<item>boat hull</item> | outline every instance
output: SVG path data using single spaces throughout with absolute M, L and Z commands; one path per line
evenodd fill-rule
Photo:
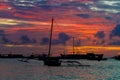
M 46 57 L 48 58 L 44 59 L 44 65 L 51 66 L 60 66 L 61 64 L 60 58 L 56 57 Z

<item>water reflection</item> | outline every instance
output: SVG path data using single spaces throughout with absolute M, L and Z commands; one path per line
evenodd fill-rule
M 88 67 L 75 67 L 77 66 L 69 67 L 65 66 L 57 67 L 53 67 L 43 66 L 43 62 L 32 60 L 31 59 L 29 63 L 26 63 L 20 62 L 15 59 L 10 59 L 12 60 L 6 59 L 0 59 L 0 80 L 104 80 L 102 79 L 106 80 L 113 79 L 117 80 L 120 79 L 119 72 L 120 74 L 120 68 L 119 70 L 120 64 L 120 62 L 118 61 L 112 60 L 114 61 L 100 61 L 102 62 L 92 61 L 82 60 L 80 61 L 84 64 L 89 64 L 92 66 Z

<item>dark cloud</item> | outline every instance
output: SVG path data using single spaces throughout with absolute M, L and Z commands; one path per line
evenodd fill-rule
M 106 36 L 105 35 L 104 31 L 98 31 L 94 36 L 100 39 L 102 39 Z
M 57 45 L 57 44 L 61 44 L 65 45 L 67 41 L 71 38 L 70 36 L 63 32 L 62 32 L 58 34 L 58 39 L 54 39 L 52 40 L 52 44 Z M 42 38 L 42 39 L 40 44 L 45 45 L 49 43 L 49 38 L 46 37 Z
M 105 19 L 109 20 L 113 20 L 113 18 L 111 17 L 106 16 Z
M 37 43 L 36 39 L 34 37 L 31 41 L 31 43 Z
M 61 42 L 57 39 L 53 39 L 52 42 L 53 45 L 61 44 L 59 43 Z
M 70 36 L 63 32 L 59 33 L 58 37 L 58 41 L 62 44 L 65 45 L 67 41 L 71 38 Z
M 53 8 L 53 5 L 48 4 L 48 0 L 42 0 L 44 1 L 40 1 L 34 2 L 35 6 L 36 6 L 45 10 L 49 10 Z
M 106 42 L 103 38 L 102 40 L 93 40 L 93 44 L 98 45 L 102 45 Z
M 31 39 L 26 35 L 22 35 L 20 38 L 21 43 L 23 44 L 36 43 L 36 39 Z
M 74 44 L 75 42 L 75 46 L 81 46 L 81 40 L 75 40 Z
M 49 43 L 49 38 L 45 37 L 44 38 L 43 37 L 40 43 L 40 44 L 45 45 Z
M 0 30 L 0 36 L 5 36 L 6 35 L 4 30 Z
M 114 37 L 115 36 L 116 36 L 120 37 L 120 24 L 116 25 L 116 26 L 110 33 L 110 38 Z
M 20 37 L 20 39 L 22 42 L 23 43 L 30 43 L 31 42 L 28 36 L 26 35 L 24 35 Z
M 4 11 L 0 11 L 0 18 L 10 19 L 21 20 L 34 21 L 40 20 L 41 19 L 35 17 L 37 16 L 31 13 L 27 13 L 27 11 L 21 11 L 13 13 L 11 12 Z M 34 16 L 29 18 L 27 17 L 22 17 L 25 16 L 29 16 L 27 15 L 32 16 Z M 32 11 L 34 12 L 33 9 Z M 14 15 L 17 14 L 19 15 Z M 9 14 L 8 15 L 8 13 L 9 13 Z
M 52 6 L 48 5 L 41 5 L 40 7 L 45 10 L 51 10 L 52 8 Z
M 49 44 L 49 38 L 45 37 L 44 38 L 43 37 L 40 43 L 40 44 L 44 45 Z M 56 39 L 53 39 L 52 42 L 53 46 L 54 45 L 60 44 L 60 41 Z
M 3 44 L 11 43 L 11 42 L 7 37 L 7 35 L 4 30 L 0 30 L 0 43 Z
M 39 16 L 36 16 L 35 12 L 38 12 L 38 10 L 42 10 L 38 7 L 36 6 L 38 5 L 34 5 L 36 1 L 37 0 L 34 1 L 30 0 L 32 1 L 24 0 L 25 1 L 21 0 L 23 1 L 19 0 L 11 0 L 5 3 L 10 6 L 11 6 L 11 10 L 0 10 L 0 17 L 3 18 L 7 18 L 19 20 L 31 20 L 31 21 L 35 20 L 39 20 L 38 17 Z M 41 0 L 39 1 L 43 2 Z M 34 6 L 29 6 L 32 5 Z M 26 17 L 29 16 L 31 17 Z M 40 5 L 40 2 L 39 3 Z
M 74 7 L 74 9 L 77 7 L 85 8 L 89 8 L 89 6 L 83 3 L 81 3 L 78 1 L 71 1 L 73 2 L 68 2 L 62 3 L 60 7 L 68 8 L 69 6 Z
M 11 43 L 11 41 L 6 37 L 2 37 L 3 44 Z
M 22 36 L 20 36 L 21 34 L 17 34 L 15 35 L 14 39 L 11 39 L 10 35 L 6 34 L 4 30 L 0 30 L 0 42 L 1 44 L 6 44 L 9 43 L 9 44 L 30 44 L 30 43 L 37 43 L 37 40 L 35 38 L 30 38 L 27 35 L 22 35 Z M 26 33 L 24 32 L 25 33 L 21 32 L 21 33 L 26 34 L 28 32 L 26 31 Z M 18 40 L 17 40 L 17 37 L 18 37 Z M 16 36 L 18 36 L 16 37 Z M 15 33 L 14 33 L 15 34 Z M 13 34 L 12 34 L 13 35 Z M 9 37 L 8 36 L 9 36 Z M 19 36 L 20 36 L 20 37 Z
M 120 40 L 115 40 L 117 41 L 113 41 L 108 44 L 109 45 L 120 45 Z
M 47 10 L 51 9 L 54 5 L 48 4 L 49 1 L 47 0 L 32 0 L 28 1 L 24 0 L 25 1 L 17 0 L 13 1 L 15 0 L 11 1 L 9 1 L 9 4 L 16 9 L 23 10 L 31 11 L 35 11 L 37 7 L 38 8 L 40 9 L 41 8 L 45 10 Z
M 9 15 L 7 11 L 0 11 L 0 17 L 3 18 L 12 18 L 13 16 L 14 15 L 10 12 L 9 11 Z
M 99 39 L 93 40 L 93 43 L 97 45 L 101 45 L 105 43 L 104 37 L 105 39 L 105 35 L 104 31 L 98 31 L 94 36 Z
M 86 19 L 91 17 L 90 16 L 89 14 L 88 14 L 77 14 L 75 15 Z

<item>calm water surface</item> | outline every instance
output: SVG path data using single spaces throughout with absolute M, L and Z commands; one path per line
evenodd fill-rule
M 91 67 L 79 66 L 69 66 L 65 64 L 61 64 L 63 65 L 59 67 L 53 67 L 43 66 L 43 62 L 42 61 L 30 60 L 29 63 L 27 63 L 21 62 L 16 59 L 0 59 L 0 80 L 120 80 L 120 61 L 113 60 L 101 61 L 100 62 L 94 61 L 80 60 L 80 62 L 86 65 L 87 64 L 91 65 L 89 66 Z

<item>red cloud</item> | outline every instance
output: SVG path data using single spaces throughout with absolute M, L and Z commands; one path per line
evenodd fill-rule
M 10 9 L 8 8 L 11 7 L 6 4 L 2 2 L 0 2 L 0 10 L 5 10 Z

